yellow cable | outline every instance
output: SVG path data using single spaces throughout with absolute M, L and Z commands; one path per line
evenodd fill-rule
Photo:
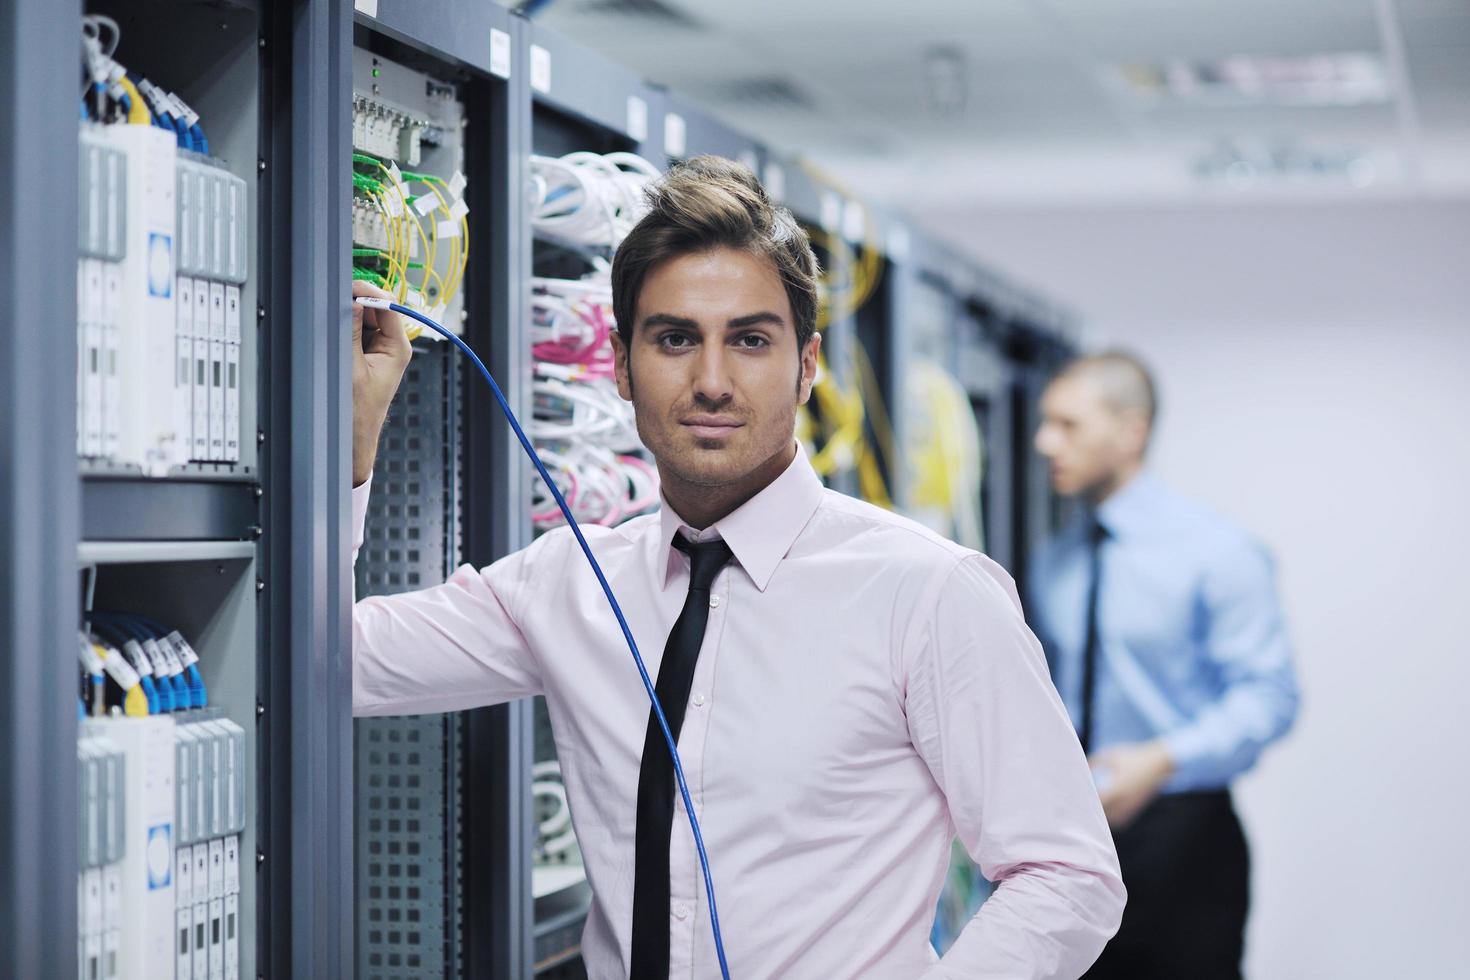
M 125 75 L 118 79 L 119 84 L 130 97 L 130 106 L 126 123 L 136 125 L 152 125 L 152 119 L 142 96 L 137 88 Z
M 140 683 L 127 691 L 124 698 L 123 711 L 127 717 L 146 717 L 149 713 L 147 700 Z

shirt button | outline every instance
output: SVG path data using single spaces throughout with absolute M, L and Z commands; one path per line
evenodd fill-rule
M 701 693 L 695 695 L 692 700 L 693 705 L 701 707 L 704 706 L 706 702 L 706 697 Z
M 674 912 L 674 916 L 681 921 L 687 919 L 690 909 L 685 905 L 682 904 L 675 907 Z
M 721 603 L 721 599 L 719 595 L 712 595 L 709 604 L 711 608 L 718 608 Z

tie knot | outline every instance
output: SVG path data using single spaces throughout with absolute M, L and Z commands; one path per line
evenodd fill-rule
M 674 547 L 688 555 L 691 565 L 690 590 L 708 591 L 720 571 L 732 558 L 733 554 L 727 543 L 722 539 L 716 539 L 701 543 L 691 542 L 681 534 L 676 534 L 673 541 Z
M 1110 533 L 1104 524 L 1095 518 L 1091 522 L 1088 530 L 1090 543 L 1095 547 L 1099 546 L 1110 537 Z

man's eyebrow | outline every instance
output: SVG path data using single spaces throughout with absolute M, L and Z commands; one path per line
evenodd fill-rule
M 692 330 L 699 330 L 699 324 L 695 319 L 664 313 L 657 313 L 644 318 L 641 323 L 641 328 L 668 327 Z M 731 319 L 727 322 L 726 329 L 741 329 L 761 324 L 784 325 L 786 320 L 778 314 L 770 311 L 761 311 Z
M 697 330 L 699 325 L 696 321 L 690 318 L 676 316 L 671 314 L 660 313 L 647 316 L 640 325 L 643 329 L 661 326 Z
M 785 325 L 785 319 L 778 314 L 770 311 L 763 311 L 731 319 L 727 324 L 728 329 L 739 329 L 762 324 L 777 325 Z

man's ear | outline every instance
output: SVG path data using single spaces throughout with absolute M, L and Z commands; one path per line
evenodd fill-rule
M 809 401 L 817 376 L 820 350 L 822 342 L 822 333 L 814 332 L 802 353 L 800 361 L 800 372 L 798 388 L 798 405 L 804 405 Z
M 626 401 L 632 401 L 632 384 L 629 360 L 629 350 L 620 333 L 615 331 L 609 335 L 614 355 L 615 377 L 619 395 Z

